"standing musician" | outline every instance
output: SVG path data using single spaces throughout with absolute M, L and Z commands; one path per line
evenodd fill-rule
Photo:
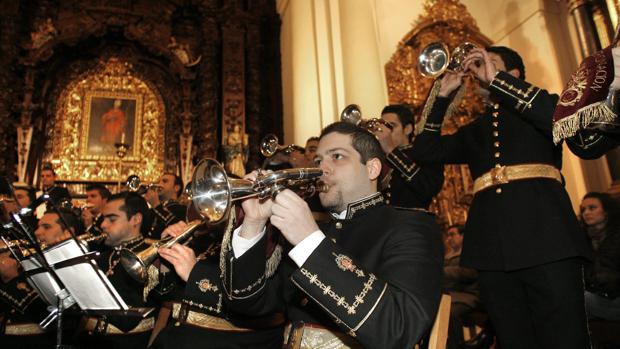
M 251 322 L 246 318 L 241 320 L 227 311 L 224 301 L 225 296 L 220 277 L 221 273 L 219 261 L 222 231 L 217 228 L 217 232 L 211 231 L 200 243 L 209 248 L 197 255 L 196 249 L 177 244 L 168 249 L 162 247 L 159 251 L 160 255 L 174 266 L 175 270 L 184 283 L 182 292 L 171 304 L 171 319 L 155 340 L 151 348 L 172 348 L 176 349 L 193 348 L 199 343 L 209 343 L 210 347 L 243 349 L 252 348 L 281 348 L 284 317 L 280 316 L 254 318 Z M 187 225 L 182 221 L 167 228 L 162 235 L 176 236 L 184 230 Z M 232 225 L 228 224 L 226 229 L 232 229 Z
M 111 195 L 110 191 L 104 186 L 100 184 L 93 184 L 86 187 L 86 204 L 87 206 L 82 209 L 82 219 L 86 228 L 86 233 L 95 235 L 99 235 L 102 233 L 101 224 L 103 220 L 102 211 Z
M 245 215 L 242 225 L 231 236 L 226 236 L 223 243 L 223 284 L 230 312 L 250 317 L 286 311 L 291 324 L 285 335 L 286 344 L 293 348 L 308 348 L 319 343 L 329 343 L 335 347 L 346 345 L 353 348 L 412 348 L 430 328 L 436 314 L 440 298 L 442 256 L 440 234 L 433 215 L 426 212 L 403 210 L 388 206 L 377 188 L 381 171 L 383 152 L 379 143 L 370 132 L 346 122 L 336 122 L 322 131 L 315 161 L 324 172 L 321 178 L 329 187 L 329 191 L 319 194 L 321 202 L 334 218 L 328 223 L 317 225 L 305 201 L 289 189 L 283 190 L 274 200 L 245 199 L 242 204 Z M 282 242 L 274 247 L 273 242 L 278 240 L 276 229 L 281 232 Z M 245 177 L 254 181 L 258 173 L 254 172 Z
M 161 177 L 158 183 L 158 188 L 151 188 L 146 192 L 145 197 L 151 206 L 152 215 L 153 219 L 151 224 L 146 233 L 146 238 L 160 240 L 161 234 L 166 227 L 180 221 L 185 220 L 186 216 L 186 207 L 176 202 L 182 193 L 184 186 L 181 177 L 172 173 L 164 173 Z
M 591 256 L 585 238 L 581 232 L 560 174 L 562 147 L 552 144 L 552 115 L 558 97 L 526 82 L 522 58 L 514 51 L 506 47 L 474 48 L 463 61 L 464 72 L 446 72 L 442 79 L 436 82 L 426 103 L 430 110 L 423 130 L 413 143 L 413 158 L 421 163 L 439 163 L 468 164 L 474 181 L 474 196 L 469 213 L 460 266 L 478 269 L 482 298 L 497 332 L 501 349 L 571 348 L 582 349 L 589 346 L 584 307 L 584 288 L 582 276 L 582 258 Z M 440 136 L 440 129 L 450 102 L 449 95 L 461 86 L 463 75 L 469 73 L 481 81 L 490 95 L 487 111 L 452 135 Z
M 48 315 L 47 306 L 38 295 L 36 291 L 30 286 L 21 272 L 19 264 L 11 255 L 10 251 L 0 252 L 0 342 L 4 348 L 51 348 L 55 343 L 54 333 L 47 333 L 37 324 Z M 5 243 L 0 239 L 0 248 L 6 248 Z
M 434 196 L 440 191 L 444 180 L 443 164 L 426 164 L 422 166 L 413 161 L 410 154 L 412 150 L 411 142 L 414 132 L 414 116 L 408 105 L 387 105 L 382 111 L 381 118 L 393 128 L 379 127 L 374 133 L 379 141 L 382 149 L 386 155 L 386 163 L 389 168 L 383 192 L 386 197 L 386 203 L 398 207 L 428 209 Z
M 146 299 L 153 285 L 146 285 L 135 280 L 128 274 L 120 263 L 120 251 L 125 248 L 137 253 L 149 247 L 140 232 L 142 221 L 149 215 L 149 210 L 145 200 L 139 194 L 128 192 L 123 192 L 111 196 L 102 211 L 104 219 L 101 225 L 104 233 L 108 235 L 104 243 L 109 248 L 103 251 L 97 260 L 98 266 L 106 275 L 125 303 L 131 307 L 147 307 L 154 305 Z M 118 316 L 112 317 L 84 317 L 81 322 L 78 340 L 79 344 L 89 348 L 146 348 L 149 336 L 154 324 L 154 317 L 151 315 L 144 319 L 129 319 Z

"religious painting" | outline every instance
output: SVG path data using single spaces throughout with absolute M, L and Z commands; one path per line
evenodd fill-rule
M 129 175 L 137 175 L 145 182 L 157 181 L 164 168 L 164 147 L 165 107 L 159 91 L 141 76 L 136 74 L 131 63 L 112 57 L 93 68 L 78 75 L 63 89 L 58 101 L 56 115 L 49 136 L 51 143 L 46 146 L 43 161 L 51 162 L 55 167 L 58 176 L 62 181 L 79 182 L 124 182 Z M 129 148 L 122 158 L 117 155 L 117 143 L 126 143 Z
M 140 110 L 139 106 L 141 101 L 139 96 L 132 96 L 124 94 L 112 93 L 99 93 L 95 92 L 87 95 L 87 111 L 86 116 L 88 120 L 84 124 L 84 132 L 87 136 L 83 149 L 87 155 L 106 156 L 116 156 L 116 144 L 123 143 L 130 145 L 126 156 L 132 156 L 137 145 L 134 141 L 134 137 L 136 124 L 140 125 Z

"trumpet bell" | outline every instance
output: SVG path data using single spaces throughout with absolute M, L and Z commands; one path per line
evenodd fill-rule
M 362 117 L 361 108 L 356 104 L 350 104 L 344 108 L 340 115 L 340 120 L 346 122 L 356 125 L 359 125 L 362 119 Z
M 135 253 L 128 249 L 122 249 L 120 252 L 120 261 L 122 265 L 129 275 L 133 277 L 136 281 L 145 282 L 147 279 L 147 275 L 148 265 L 158 256 L 155 254 L 150 258 L 144 256 L 140 253 Z
M 274 155 L 279 149 L 280 148 L 279 144 L 279 140 L 277 136 L 274 134 L 267 134 L 261 141 L 260 146 L 260 150 L 262 155 L 266 157 L 270 157 Z
M 127 178 L 126 182 L 126 186 L 130 192 L 137 192 L 140 188 L 141 181 L 140 180 L 139 176 L 135 175 L 131 175 Z
M 448 68 L 449 62 L 449 55 L 447 46 L 445 44 L 438 42 L 430 44 L 424 48 L 418 57 L 418 69 L 421 74 L 426 77 L 434 78 L 440 75 Z

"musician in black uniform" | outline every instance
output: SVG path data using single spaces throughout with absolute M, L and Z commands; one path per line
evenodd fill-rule
M 47 306 L 41 299 L 36 291 L 29 285 L 21 272 L 19 264 L 11 255 L 9 251 L 0 252 L 0 342 L 4 348 L 21 348 L 25 349 L 36 348 L 51 348 L 55 343 L 55 333 L 43 330 L 38 324 L 48 315 Z M 7 246 L 0 239 L 0 248 Z
M 591 256 L 584 236 L 581 232 L 560 174 L 562 148 L 553 144 L 551 132 L 553 111 L 558 97 L 525 81 L 525 70 L 521 59 L 517 53 L 505 47 L 491 47 L 487 50 L 474 48 L 462 65 L 485 85 L 490 95 L 486 112 L 451 136 L 440 136 L 440 130 L 450 99 L 446 97 L 459 87 L 464 73 L 446 72 L 442 80 L 436 83 L 426 103 L 432 105 L 423 130 L 414 141 L 414 159 L 423 163 L 443 163 L 468 164 L 474 179 L 474 196 L 469 213 L 461 260 L 461 266 L 479 270 L 482 300 L 488 310 L 502 349 L 543 348 L 587 348 L 589 344 L 584 307 L 582 271 L 582 258 Z
M 104 219 L 101 226 L 103 230 L 108 236 L 104 243 L 108 248 L 103 250 L 97 261 L 99 267 L 107 276 L 110 281 L 126 304 L 131 307 L 150 307 L 155 305 L 147 297 L 152 286 L 137 281 L 130 276 L 120 263 L 120 251 L 125 248 L 137 253 L 145 249 L 150 245 L 145 243 L 140 231 L 143 220 L 150 213 L 145 200 L 137 193 L 123 192 L 111 196 L 103 211 Z M 119 316 L 109 317 L 84 317 L 81 322 L 78 343 L 85 348 L 146 348 L 149 336 L 154 324 L 154 318 L 152 314 L 143 319 L 127 318 Z
M 45 211 L 45 213 L 38 222 L 37 227 L 35 231 L 35 235 L 42 248 L 50 247 L 71 238 L 72 233 L 75 235 L 79 235 L 83 231 L 83 227 L 82 223 L 76 215 L 70 210 L 63 208 Z
M 86 207 L 83 208 L 81 217 L 86 228 L 85 232 L 89 234 L 98 235 L 102 234 L 101 224 L 103 220 L 102 211 L 111 195 L 110 191 L 104 186 L 100 184 L 93 184 L 86 187 Z
M 225 294 L 221 282 L 219 261 L 222 231 L 218 229 L 202 237 L 200 244 L 208 247 L 200 254 L 195 253 L 196 247 L 190 248 L 178 244 L 169 249 L 160 249 L 160 256 L 170 262 L 179 276 L 184 281 L 182 292 L 171 304 L 171 319 L 166 327 L 160 332 L 151 348 L 172 348 L 176 349 L 193 348 L 199 343 L 207 343 L 214 348 L 281 348 L 284 316 L 278 316 L 249 319 L 233 319 L 227 311 L 224 301 Z M 167 228 L 163 235 L 177 235 L 187 227 L 183 221 Z M 227 229 L 233 229 L 231 224 Z
M 229 308 L 233 312 L 253 316 L 286 310 L 292 324 L 284 338 L 292 348 L 307 348 L 330 342 L 335 346 L 344 343 L 354 348 L 412 348 L 430 328 L 436 314 L 440 298 L 442 254 L 440 234 L 433 215 L 420 211 L 400 210 L 386 205 L 382 194 L 377 190 L 383 153 L 377 140 L 370 132 L 348 123 L 337 122 L 323 130 L 315 160 L 324 173 L 322 179 L 329 187 L 329 191 L 319 194 L 322 204 L 334 216 L 330 222 L 317 226 L 305 201 L 289 189 L 280 192 L 274 200 L 247 199 L 242 204 L 245 215 L 242 226 L 223 241 L 223 280 Z M 281 244 L 272 244 L 279 239 L 275 227 L 281 234 Z M 253 172 L 246 177 L 252 179 L 257 175 Z
M 180 221 L 185 220 L 186 216 L 186 207 L 176 202 L 182 193 L 184 187 L 182 179 L 179 176 L 172 173 L 164 173 L 161 177 L 158 183 L 159 188 L 150 188 L 145 195 L 147 200 L 151 206 L 152 215 L 153 219 L 150 227 L 147 231 L 145 237 L 152 239 L 159 240 L 162 232 L 166 227 Z
M 41 174 L 41 190 L 37 192 L 35 201 L 32 205 L 32 208 L 35 209 L 37 218 L 41 218 L 45 212 L 47 206 L 45 202 L 47 199 L 57 205 L 62 201 L 71 199 L 69 192 L 66 188 L 62 187 L 56 185 L 57 176 L 51 164 L 46 164 L 42 167 Z
M 412 150 L 411 142 L 414 132 L 414 116 L 409 106 L 401 105 L 388 105 L 381 111 L 381 118 L 393 128 L 380 127 L 374 132 L 377 137 L 386 156 L 388 170 L 384 183 L 386 183 L 383 193 L 386 198 L 386 203 L 397 207 L 427 209 L 431 203 L 433 198 L 442 188 L 444 177 L 443 164 L 432 164 L 418 165 L 409 154 Z

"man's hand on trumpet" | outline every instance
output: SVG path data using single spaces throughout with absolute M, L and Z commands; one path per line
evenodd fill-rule
M 173 265 L 176 272 L 183 281 L 187 281 L 192 270 L 197 262 L 196 256 L 193 250 L 186 246 L 176 243 L 170 248 L 159 248 L 158 252 L 160 256 Z M 187 223 L 181 221 L 169 226 L 162 232 L 162 238 L 169 236 L 176 237 L 187 229 Z
M 463 77 L 466 74 L 463 72 L 457 72 L 446 70 L 441 79 L 440 84 L 441 82 L 440 89 L 438 95 L 441 97 L 449 97 L 451 93 L 457 89 L 461 86 Z
M 307 203 L 299 196 L 289 189 L 285 189 L 276 196 L 272 209 L 272 213 L 270 221 L 275 227 L 279 229 L 285 238 L 294 246 L 319 229 L 309 208 Z
M 242 207 L 245 214 L 239 235 L 245 239 L 250 239 L 260 234 L 268 219 L 271 217 L 272 213 L 273 200 L 269 199 L 263 200 L 254 197 L 242 201 Z M 255 181 L 258 176 L 258 171 L 253 171 L 242 178 Z
M 487 86 L 493 81 L 498 70 L 495 63 L 491 59 L 487 51 L 481 48 L 473 48 L 463 61 L 462 65 L 465 72 L 470 72 L 484 84 Z
M 391 153 L 397 146 L 392 138 L 392 130 L 386 127 L 377 127 L 373 132 L 373 133 L 379 142 L 381 146 L 383 151 L 387 154 Z

